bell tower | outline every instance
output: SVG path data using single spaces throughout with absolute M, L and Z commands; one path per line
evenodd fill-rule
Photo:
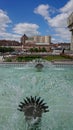
M 25 45 L 25 41 L 29 38 L 24 34 L 21 38 L 21 42 L 23 46 Z

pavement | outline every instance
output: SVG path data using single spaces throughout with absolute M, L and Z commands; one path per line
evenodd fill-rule
M 57 65 L 55 64 L 64 65 L 73 65 L 73 60 L 71 61 L 53 61 L 53 64 Z

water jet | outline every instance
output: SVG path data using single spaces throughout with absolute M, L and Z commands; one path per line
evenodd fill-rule
M 33 125 L 37 123 L 38 123 L 41 118 L 43 113 L 48 112 L 49 112 L 48 107 L 48 105 L 47 107 L 45 102 L 44 104 L 44 99 L 41 99 L 41 97 L 35 97 L 37 96 L 33 97 L 32 96 L 30 97 L 26 97 L 26 99 L 24 99 L 24 102 L 20 102 L 18 110 L 24 112 L 25 118 L 25 119 L 28 123 L 29 121 L 34 123 L 33 124 Z
M 16 64 L 10 63 L 12 64 L 0 64 L 0 130 L 46 130 L 72 130 L 73 128 L 73 65 L 52 65 L 50 62 L 46 61 L 41 61 L 41 62 L 44 66 L 41 72 L 37 72 L 35 67 L 36 63 L 34 62 L 23 64 L 20 63 Z M 40 96 L 40 101 L 43 100 L 42 106 L 43 105 L 48 106 L 49 103 L 49 109 L 50 111 L 46 113 L 42 112 L 41 116 L 34 119 L 35 115 L 34 117 L 28 116 L 26 116 L 30 118 L 29 119 L 25 117 L 25 112 L 21 112 L 17 110 L 18 106 L 26 103 L 27 105 L 27 97 L 29 101 L 31 104 L 31 94 L 33 99 L 34 98 L 39 99 Z M 33 104 L 34 104 L 34 100 L 32 99 Z M 26 100 L 25 102 L 23 99 L 23 98 Z M 47 104 L 43 103 L 46 102 Z M 21 109 L 21 107 L 18 108 Z M 35 96 L 36 94 L 36 98 Z M 20 102 L 21 100 L 21 104 Z

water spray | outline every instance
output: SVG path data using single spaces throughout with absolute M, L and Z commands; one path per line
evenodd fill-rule
M 33 130 L 36 130 L 37 126 L 39 126 L 40 122 L 41 122 L 41 118 L 43 113 L 49 112 L 48 106 L 47 106 L 45 102 L 44 104 L 44 99 L 41 99 L 41 97 L 35 97 L 37 96 L 33 97 L 32 96 L 30 97 L 26 97 L 23 102 L 20 102 L 18 110 L 22 112 L 24 112 L 26 122 L 28 123 L 28 126 L 33 126 Z

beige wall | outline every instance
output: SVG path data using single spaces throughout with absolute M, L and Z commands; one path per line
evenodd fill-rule
M 50 45 L 51 41 L 51 36 L 34 36 L 34 41 L 37 43 L 49 43 Z
M 73 50 L 73 29 L 72 31 L 71 40 L 71 44 L 70 49 Z
M 73 11 L 69 17 L 68 16 L 67 22 L 68 26 L 72 25 L 73 23 Z
M 70 48 L 73 52 L 73 11 L 70 16 L 69 16 L 67 21 L 68 27 L 71 32 L 71 43 Z
M 50 45 L 51 41 L 51 36 L 45 36 L 45 43 L 49 43 Z
M 34 36 L 34 40 L 35 42 L 39 42 L 40 40 L 40 36 Z
M 71 31 L 71 42 L 70 49 L 73 50 L 73 11 L 70 16 L 69 16 L 67 21 L 69 30 Z

